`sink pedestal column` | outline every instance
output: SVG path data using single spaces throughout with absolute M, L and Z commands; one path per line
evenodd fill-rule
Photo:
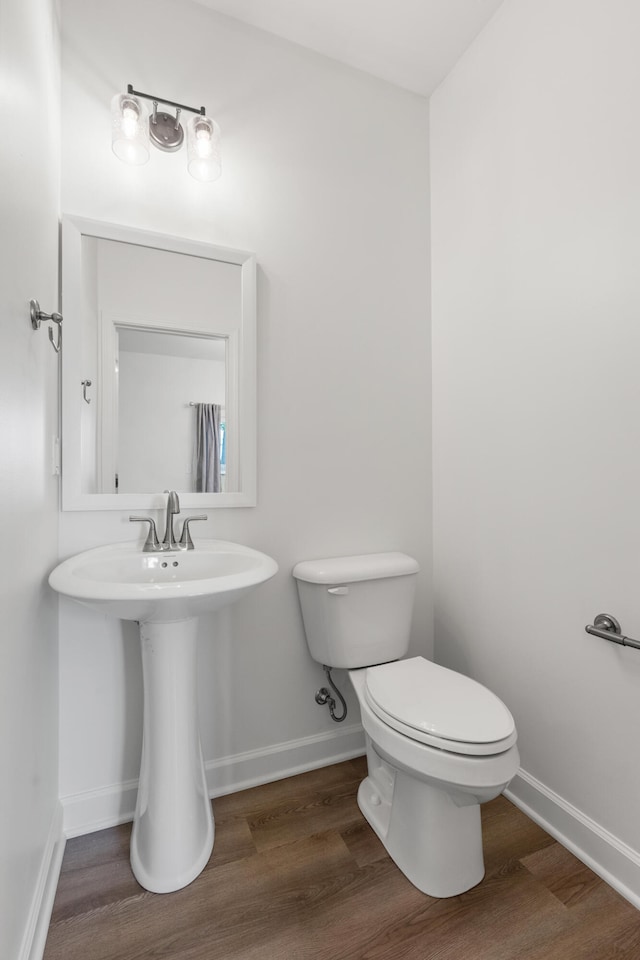
M 143 745 L 137 803 L 131 840 L 131 864 L 134 875 L 142 886 L 152 892 L 167 893 L 184 887 L 196 878 L 208 862 L 213 847 L 214 823 L 207 787 L 199 734 L 197 704 L 197 618 L 172 622 L 140 622 L 144 689 Z

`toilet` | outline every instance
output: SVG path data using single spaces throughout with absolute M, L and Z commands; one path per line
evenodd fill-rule
M 346 669 L 359 702 L 365 734 L 368 772 L 358 791 L 358 806 L 400 870 L 420 891 L 437 898 L 456 896 L 480 882 L 484 875 L 480 804 L 499 796 L 519 769 L 516 728 L 510 712 L 498 697 L 476 681 L 420 657 L 401 659 L 407 654 L 418 562 L 403 553 L 382 553 L 298 562 L 294 569 L 310 655 L 323 666 Z

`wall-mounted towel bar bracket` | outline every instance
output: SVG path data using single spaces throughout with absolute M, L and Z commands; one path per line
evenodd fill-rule
M 594 623 L 585 627 L 586 632 L 597 637 L 625 646 L 640 649 L 640 641 L 634 639 L 623 635 L 620 624 L 614 616 L 607 614 L 599 614 L 594 619 Z

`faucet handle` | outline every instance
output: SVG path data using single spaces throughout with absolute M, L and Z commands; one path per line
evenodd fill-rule
M 208 515 L 193 515 L 185 519 L 179 544 L 179 548 L 185 550 L 194 550 L 194 544 L 190 534 L 189 525 L 192 521 L 208 520 Z
M 147 538 L 143 547 L 143 552 L 157 552 L 161 550 L 154 519 L 150 517 L 138 516 L 129 516 L 129 522 L 145 522 L 149 524 L 149 530 Z

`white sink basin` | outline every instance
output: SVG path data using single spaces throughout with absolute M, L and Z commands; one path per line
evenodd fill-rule
M 49 577 L 50 586 L 59 593 L 121 619 L 151 622 L 180 620 L 213 611 L 240 598 L 253 587 L 273 577 L 278 569 L 276 562 L 269 556 L 245 546 L 221 540 L 198 540 L 194 550 L 159 553 L 142 553 L 139 543 L 128 542 L 100 547 L 79 554 L 58 565 Z

